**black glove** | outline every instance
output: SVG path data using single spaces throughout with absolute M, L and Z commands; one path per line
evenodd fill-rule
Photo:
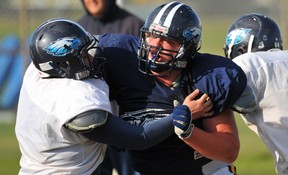
M 192 123 L 192 115 L 189 108 L 185 105 L 178 105 L 180 106 L 176 106 L 171 114 L 173 120 L 174 130 L 178 137 L 182 139 L 188 138 L 191 134 L 193 130 L 194 126 Z

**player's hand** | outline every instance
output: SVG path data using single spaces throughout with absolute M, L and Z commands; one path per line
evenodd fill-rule
M 203 117 L 208 117 L 212 115 L 213 113 L 212 109 L 213 105 L 212 101 L 209 98 L 207 94 L 201 94 L 199 90 L 197 89 L 190 94 L 186 97 L 183 103 L 183 105 L 184 105 L 188 106 L 193 115 L 193 119 L 195 119 Z M 196 98 L 200 95 L 202 95 L 198 99 Z
M 179 138 L 184 139 L 190 136 L 193 130 L 194 126 L 192 123 L 192 117 L 191 113 L 189 109 L 186 105 L 179 105 L 177 106 L 176 106 L 171 114 L 173 120 L 174 130 L 176 134 L 177 134 Z

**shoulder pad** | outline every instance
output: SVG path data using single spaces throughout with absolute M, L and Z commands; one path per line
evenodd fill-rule
M 233 103 L 232 109 L 235 111 L 243 114 L 244 113 L 249 113 L 254 111 L 258 109 L 259 108 L 259 104 L 258 104 L 256 96 L 253 91 L 251 87 L 247 84 L 245 89 L 242 94 L 234 104 Z
M 108 112 L 103 110 L 95 110 L 91 111 L 88 111 L 78 115 L 78 116 L 75 117 L 67 123 L 66 122 L 65 127 L 73 131 L 82 133 L 87 132 L 89 132 L 96 128 L 105 124 L 107 120 L 108 116 Z

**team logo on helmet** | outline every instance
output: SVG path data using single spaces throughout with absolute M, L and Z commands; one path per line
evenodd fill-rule
M 197 28 L 190 29 L 188 28 L 182 31 L 184 32 L 182 34 L 185 39 L 186 37 L 186 41 L 191 41 L 193 39 L 197 41 L 198 42 L 200 40 L 202 32 Z
M 81 42 L 78 38 L 67 37 L 59 39 L 55 41 L 54 41 L 47 46 L 48 47 L 42 48 L 47 51 L 47 53 L 52 55 L 55 56 L 61 57 L 66 55 L 71 52 L 70 51 L 67 47 L 68 45 L 68 48 L 77 50 L 81 44 Z
M 249 34 L 252 29 L 245 28 L 242 28 L 233 30 L 227 35 L 226 40 L 226 45 L 230 45 L 232 43 L 234 45 L 236 45 L 244 41 L 247 36 L 249 36 Z

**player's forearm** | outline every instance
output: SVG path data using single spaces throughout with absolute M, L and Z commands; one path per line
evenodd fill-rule
M 105 124 L 89 133 L 84 133 L 83 135 L 90 139 L 95 141 L 104 143 L 118 147 L 123 148 L 138 150 L 146 149 L 155 145 L 172 135 L 174 133 L 174 129 L 171 117 L 167 117 L 150 123 L 148 123 L 143 126 L 139 126 L 133 125 L 117 117 L 110 114 Z
M 229 163 L 231 163 L 235 161 L 237 157 L 239 152 L 240 146 L 239 140 L 231 134 L 225 133 L 209 133 L 201 129 L 195 127 L 190 137 L 186 139 L 183 139 L 184 142 L 193 148 L 201 154 L 206 157 L 215 160 L 217 160 Z

